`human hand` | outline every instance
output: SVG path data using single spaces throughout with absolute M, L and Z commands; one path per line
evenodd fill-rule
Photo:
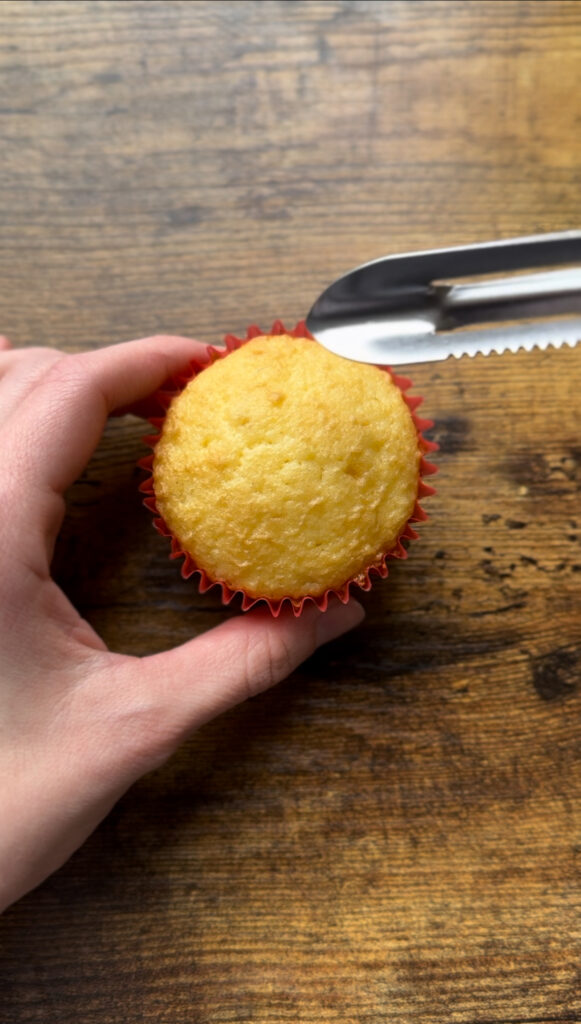
M 139 411 L 139 403 L 203 351 L 199 343 L 176 337 L 156 337 L 77 355 L 66 355 L 50 349 L 12 349 L 0 338 L 0 491 L 3 513 L 0 549 L 0 910 L 42 881 L 76 850 L 136 778 L 162 764 L 191 732 L 222 711 L 284 678 L 319 646 L 359 623 L 363 613 L 359 603 L 333 604 L 325 614 L 309 606 L 298 620 L 288 611 L 276 619 L 261 609 L 233 619 L 175 649 L 141 659 L 110 652 L 89 624 L 83 620 L 50 576 L 52 552 L 65 510 L 63 493 L 81 472 L 97 444 L 107 418 L 113 411 Z

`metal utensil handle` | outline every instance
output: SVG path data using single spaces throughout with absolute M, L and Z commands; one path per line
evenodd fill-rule
M 456 285 L 438 285 L 435 290 L 441 293 L 441 307 L 448 310 L 518 301 L 534 298 L 538 300 L 581 293 L 581 268 L 572 268 L 534 274 Z

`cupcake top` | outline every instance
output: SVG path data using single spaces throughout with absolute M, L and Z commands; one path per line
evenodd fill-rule
M 183 550 L 208 577 L 255 598 L 271 599 L 316 597 L 362 574 L 393 548 L 413 511 L 417 497 L 421 453 L 418 433 L 402 394 L 386 371 L 336 356 L 311 340 L 283 335 L 259 336 L 203 369 L 171 403 L 153 457 L 153 484 L 157 509 Z

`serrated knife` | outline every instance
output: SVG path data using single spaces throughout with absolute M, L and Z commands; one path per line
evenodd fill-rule
M 319 343 L 338 354 L 354 360 L 393 366 L 469 355 L 576 344 L 581 338 L 581 230 L 494 241 L 472 245 L 383 257 L 353 269 L 326 289 L 312 308 L 305 323 Z

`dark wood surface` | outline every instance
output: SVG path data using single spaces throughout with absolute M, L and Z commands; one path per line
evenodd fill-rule
M 485 1024 L 581 1021 L 581 886 L 579 402 L 580 348 L 415 366 L 412 374 L 440 444 L 438 493 L 411 557 L 364 598 L 368 620 L 353 634 L 317 654 L 285 684 L 204 728 L 169 764 L 134 787 L 80 852 L 58 874 L 7 912 L 0 922 L 0 1019 L 7 1024 L 107 1024 L 111 1022 L 304 1024 Z M 20 345 L 39 343 L 76 351 L 165 330 L 215 341 L 252 321 L 300 320 L 324 285 L 351 266 L 384 253 L 580 226 L 581 4 L 562 2 L 86 2 L 65 2 L 5 2 L 0 5 L 0 329 Z M 74 489 L 54 568 L 69 594 L 112 647 L 141 655 L 182 641 L 233 613 L 180 579 L 137 494 L 140 423 L 113 422 L 85 475 Z

